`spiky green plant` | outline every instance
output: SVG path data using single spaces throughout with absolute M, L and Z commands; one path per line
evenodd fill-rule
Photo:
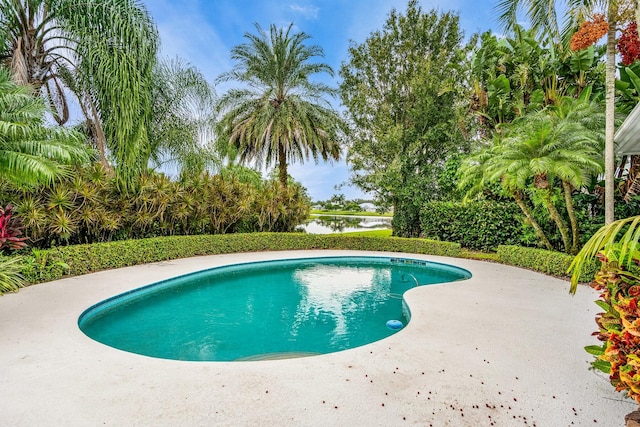
M 24 279 L 21 274 L 22 268 L 22 257 L 16 256 L 6 257 L 0 256 L 0 294 L 7 292 L 17 292 L 19 288 L 24 287 Z

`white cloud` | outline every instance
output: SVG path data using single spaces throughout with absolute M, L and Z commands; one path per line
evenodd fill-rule
M 161 39 L 161 53 L 163 57 L 173 58 L 177 56 L 183 58 L 200 69 L 207 79 L 211 82 L 221 73 L 231 68 L 229 57 L 230 46 L 227 46 L 212 24 L 206 18 L 206 14 L 200 9 L 199 2 L 187 1 L 175 3 L 162 0 L 154 0 L 149 8 L 157 24 Z
M 318 18 L 318 13 L 319 15 L 320 8 L 313 5 L 309 5 L 291 4 L 290 9 L 295 12 L 302 15 L 306 19 L 310 20 L 314 20 Z

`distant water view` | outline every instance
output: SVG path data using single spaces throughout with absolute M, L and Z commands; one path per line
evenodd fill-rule
M 342 216 L 317 216 L 311 218 L 305 225 L 299 226 L 308 233 L 313 234 L 325 234 L 364 231 L 378 229 L 390 229 L 392 217 Z

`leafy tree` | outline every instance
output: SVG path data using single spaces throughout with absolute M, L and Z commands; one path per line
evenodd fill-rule
M 348 60 L 341 68 L 341 96 L 353 128 L 353 135 L 347 156 L 353 173 L 351 180 L 357 186 L 394 206 L 394 234 L 406 236 L 419 234 L 419 209 L 425 201 L 438 196 L 437 178 L 448 156 L 466 148 L 460 131 L 459 110 L 463 98 L 462 71 L 465 55 L 461 46 L 462 36 L 457 15 L 452 13 L 423 12 L 416 0 L 411 0 L 404 14 L 392 10 L 382 30 L 374 32 L 362 44 L 350 46 Z
M 240 162 L 254 161 L 259 164 L 278 164 L 280 182 L 284 190 L 288 184 L 287 164 L 294 161 L 304 161 L 310 159 L 339 160 L 341 152 L 341 138 L 346 126 L 325 97 L 334 95 L 335 91 L 323 83 L 309 81 L 310 77 L 319 73 L 334 74 L 327 64 L 309 62 L 312 58 L 324 56 L 322 49 L 317 46 L 307 46 L 303 43 L 310 37 L 305 32 L 292 33 L 293 23 L 283 30 L 272 24 L 268 33 L 256 24 L 257 34 L 244 33 L 248 42 L 232 48 L 232 59 L 236 61 L 233 70 L 221 75 L 217 81 L 233 81 L 243 84 L 243 88 L 229 90 L 220 100 L 219 106 L 223 116 L 219 124 L 219 138 L 224 144 L 228 143 L 235 149 Z
M 82 135 L 60 127 L 46 127 L 43 120 L 46 109 L 43 99 L 34 97 L 30 87 L 17 85 L 11 81 L 9 71 L 0 66 L 0 181 L 6 180 L 16 184 L 35 184 L 52 182 L 55 178 L 67 175 L 70 171 L 66 165 L 89 161 L 89 156 Z
M 73 92 L 87 120 L 87 127 L 104 166 L 108 168 L 107 153 L 112 153 L 124 184 L 146 167 L 148 151 L 148 127 L 152 70 L 158 45 L 158 37 L 154 24 L 141 2 L 135 0 L 0 0 L 0 28 L 6 28 L 6 40 L 0 47 L 0 60 L 12 69 L 12 79 L 19 84 L 29 84 L 49 102 L 55 118 L 61 125 L 69 119 L 68 101 L 66 88 Z

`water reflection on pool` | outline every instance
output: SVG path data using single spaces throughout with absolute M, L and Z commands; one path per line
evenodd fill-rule
M 392 217 L 377 217 L 337 216 L 318 216 L 312 218 L 304 225 L 300 226 L 305 232 L 313 234 L 323 234 L 364 231 L 378 229 L 390 229 Z

